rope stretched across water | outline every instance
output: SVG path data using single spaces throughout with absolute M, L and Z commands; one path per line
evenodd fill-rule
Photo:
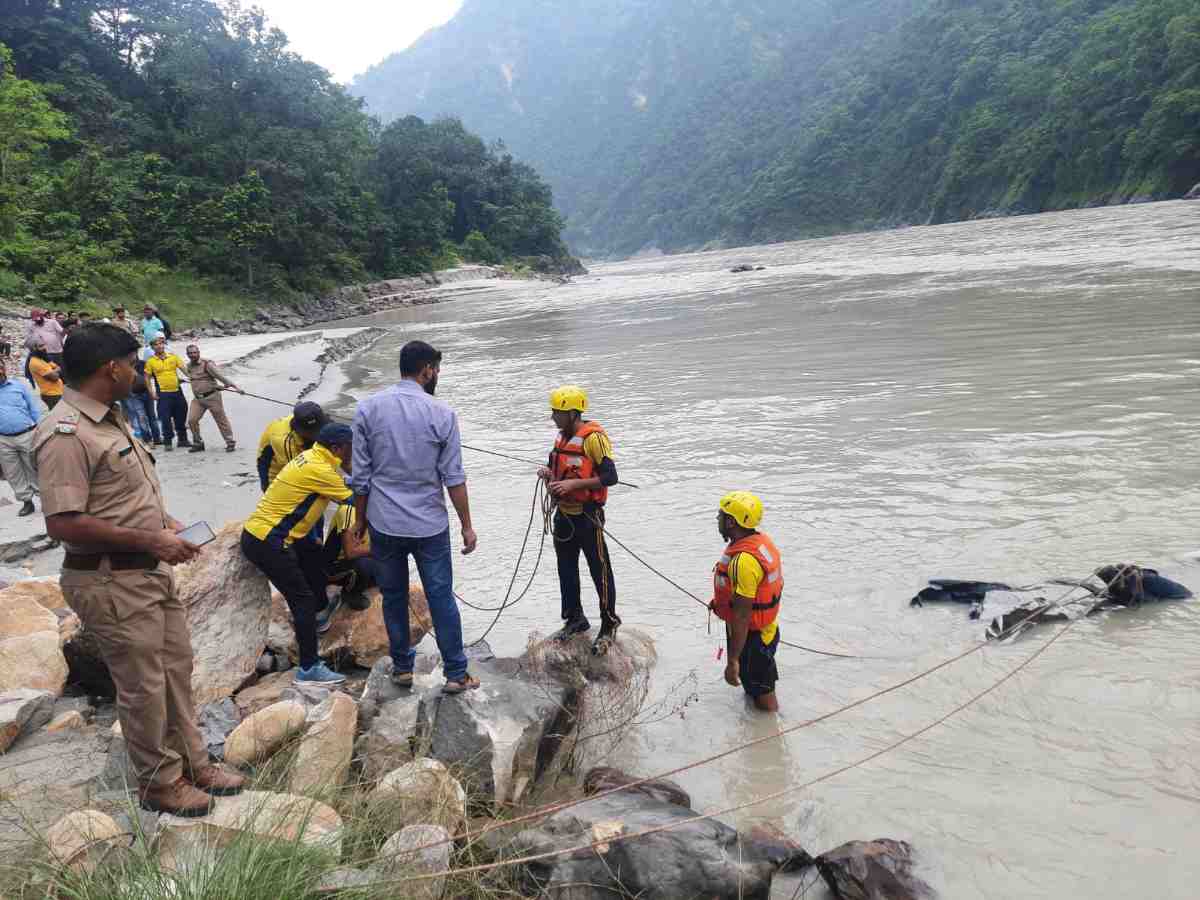
M 590 801 L 607 797 L 708 765 L 741 752 L 828 721 L 912 685 L 950 666 L 990 645 L 991 641 L 981 641 L 950 658 L 890 686 L 875 691 L 857 700 L 843 705 L 829 712 L 766 735 L 738 744 L 710 756 L 588 796 L 561 802 L 504 822 L 497 822 L 473 833 L 463 832 L 448 838 L 430 842 L 407 851 L 412 853 L 466 839 L 477 839 L 494 831 L 541 819 Z M 930 726 L 866 758 L 793 790 L 815 784 L 869 761 L 929 730 L 984 696 L 1006 681 L 1031 662 L 1079 620 L 1072 620 L 1045 646 L 1005 678 Z M 1029 620 L 1022 620 L 995 637 L 995 641 L 1005 640 L 1030 626 Z M 1062 606 L 1081 585 L 1075 585 L 1042 610 L 1049 611 Z M 719 811 L 708 816 L 725 814 Z M 1104 602 L 1102 597 L 1095 605 Z M 1115 578 L 1106 587 L 1110 587 Z
M 998 689 L 1034 662 L 1080 620 L 1076 619 L 1067 623 L 1033 653 L 997 681 L 932 722 L 872 753 L 808 781 L 742 803 L 627 834 L 620 834 L 576 846 L 446 871 L 377 882 L 374 886 L 427 880 L 431 878 L 476 874 L 516 865 L 522 865 L 591 850 L 616 843 L 646 837 L 717 817 L 732 814 L 807 789 L 871 762 L 923 736 Z M 476 840 L 489 832 L 547 816 L 568 808 L 598 799 L 723 758 L 733 752 L 817 723 L 907 685 L 949 665 L 987 645 L 979 644 L 965 652 L 899 684 L 823 716 L 719 754 L 674 770 L 666 774 L 640 780 L 506 822 L 495 824 L 473 834 L 463 834 L 447 840 L 434 842 L 405 851 L 405 856 L 455 840 L 466 838 Z
M 550 530 L 548 512 L 536 563 L 528 582 L 515 600 L 509 600 L 527 545 L 534 517 L 532 510 L 522 546 L 505 598 L 499 607 L 483 607 L 472 604 L 456 593 L 457 598 L 470 608 L 486 612 L 496 612 L 496 617 L 480 638 L 469 646 L 474 646 L 483 641 L 495 627 L 503 613 L 526 596 L 530 590 L 544 552 L 544 535 Z M 603 524 L 597 521 L 596 527 L 650 571 L 707 610 L 710 604 L 655 567 L 614 534 Z M 881 660 L 896 659 L 891 657 L 861 655 L 816 648 L 780 638 L 780 643 L 784 646 L 812 654 L 835 659 Z M 463 443 L 463 449 L 529 465 L 541 467 L 543 463 L 510 454 L 478 447 Z M 242 390 L 238 391 L 243 395 L 290 408 L 295 406 L 289 402 Z M 347 423 L 346 418 L 330 414 L 330 418 Z M 624 486 L 637 489 L 638 485 L 625 482 L 617 482 Z M 536 506 L 537 494 L 535 490 L 534 505 Z
M 462 448 L 474 452 L 538 467 L 545 465 L 545 463 L 501 452 L 473 446 L 465 443 L 461 443 Z M 243 390 L 234 391 L 248 397 L 283 406 L 294 408 L 293 403 Z M 336 414 L 326 413 L 330 419 L 346 424 L 350 424 L 351 420 Z M 641 486 L 619 480 L 619 485 L 639 490 Z M 233 390 L 223 387 L 218 390 Z

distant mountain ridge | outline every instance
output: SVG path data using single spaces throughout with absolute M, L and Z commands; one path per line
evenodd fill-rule
M 361 75 L 351 88 L 381 117 L 456 115 L 486 139 L 502 139 L 513 153 L 543 173 L 569 222 L 565 237 L 577 252 L 599 255 L 744 244 L 883 226 L 1179 196 L 1200 180 L 1200 7 L 1192 0 L 536 0 L 468 0 L 455 19 Z

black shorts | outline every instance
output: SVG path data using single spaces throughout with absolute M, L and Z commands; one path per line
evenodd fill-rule
M 775 637 L 769 645 L 763 643 L 761 631 L 750 631 L 739 660 L 739 671 L 741 683 L 746 694 L 753 698 L 759 697 L 774 692 L 778 676 L 775 658 L 780 641 L 781 629 L 777 627 Z

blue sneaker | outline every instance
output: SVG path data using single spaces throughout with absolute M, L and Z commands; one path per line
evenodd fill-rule
M 339 684 L 345 682 L 345 676 L 330 669 L 323 662 L 319 662 L 310 668 L 299 668 L 295 678 L 296 682 L 301 682 L 321 684 Z
M 342 600 L 340 596 L 332 599 L 327 602 L 327 606 L 316 615 L 316 626 L 318 634 L 325 634 L 330 628 L 334 617 L 342 605 Z

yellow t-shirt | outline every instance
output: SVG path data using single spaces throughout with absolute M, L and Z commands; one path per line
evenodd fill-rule
M 729 575 L 735 594 L 752 599 L 756 597 L 759 586 L 765 574 L 760 562 L 750 553 L 742 552 L 734 555 L 729 564 Z M 764 644 L 769 644 L 773 641 L 778 628 L 778 619 L 760 631 Z
M 339 472 L 339 461 L 333 453 L 319 443 L 302 452 L 289 462 L 272 482 L 245 526 L 246 531 L 273 546 L 286 547 L 308 535 L 323 515 L 330 500 L 340 502 L 350 497 L 352 493 Z
M 49 373 L 57 372 L 61 373 L 60 367 L 54 363 L 34 357 L 29 358 L 29 370 L 34 379 L 40 394 L 44 397 L 62 396 L 63 392 L 63 380 L 49 380 L 44 376 Z
M 172 353 L 168 353 L 161 357 L 153 355 L 146 361 L 145 368 L 147 377 L 154 377 L 160 392 L 175 392 L 180 390 L 180 382 L 177 370 L 183 368 L 184 364 L 178 356 Z
M 613 450 L 611 442 L 606 433 L 601 431 L 592 433 L 584 439 L 583 448 L 584 454 L 598 467 L 605 457 L 613 459 Z M 580 515 L 583 511 L 583 504 L 565 501 L 559 501 L 559 509 L 566 515 Z
M 292 431 L 291 425 L 292 415 L 288 414 L 270 423 L 264 431 L 259 441 L 257 457 L 261 477 L 265 468 L 265 475 L 267 484 L 274 480 L 288 463 L 304 449 L 302 439 Z
M 342 538 L 345 533 L 354 527 L 357 517 L 353 504 L 341 504 L 334 516 L 331 531 L 327 540 L 336 540 L 339 546 L 337 560 L 341 561 L 346 557 Z M 365 544 L 369 547 L 370 539 L 369 532 L 364 539 Z

